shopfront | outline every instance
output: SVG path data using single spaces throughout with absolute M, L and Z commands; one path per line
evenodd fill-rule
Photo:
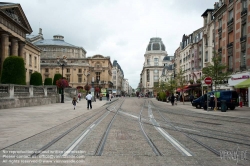
M 243 73 L 237 74 L 232 75 L 230 79 L 228 81 L 229 86 L 235 87 L 233 88 L 238 92 L 239 96 L 239 101 L 241 101 L 242 102 L 244 106 L 246 106 L 250 107 L 249 99 L 250 97 L 249 90 L 250 92 L 250 74 L 248 71 L 247 73 Z

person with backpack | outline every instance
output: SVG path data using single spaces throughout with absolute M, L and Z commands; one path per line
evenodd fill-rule
M 75 111 L 76 103 L 78 103 L 75 97 L 73 97 L 72 103 L 74 107 L 74 109 Z

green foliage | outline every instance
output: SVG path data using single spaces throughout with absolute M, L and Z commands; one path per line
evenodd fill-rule
M 6 58 L 3 64 L 3 67 L 1 79 L 1 83 L 6 84 L 11 84 L 26 85 L 26 76 L 24 62 L 23 58 L 16 56 L 11 56 Z
M 166 101 L 166 93 L 164 92 L 159 92 L 159 100 L 162 101 Z
M 218 87 L 218 86 L 222 84 L 224 84 L 224 80 L 227 80 L 229 77 L 231 73 L 227 72 L 227 66 L 221 63 L 221 56 L 218 54 L 214 53 L 214 55 L 212 59 L 213 65 L 211 62 L 206 68 L 205 66 L 202 70 L 203 76 L 203 80 L 206 77 L 211 77 L 213 82 L 213 84 L 215 88 L 216 91 Z
M 33 85 L 38 86 L 42 85 L 42 77 L 40 73 L 36 72 L 35 72 L 31 74 L 30 81 L 30 85 Z
M 60 74 L 55 74 L 54 77 L 53 81 L 53 85 L 56 85 L 56 81 L 62 78 L 62 75 Z
M 52 78 L 45 78 L 44 83 L 44 85 L 52 85 Z

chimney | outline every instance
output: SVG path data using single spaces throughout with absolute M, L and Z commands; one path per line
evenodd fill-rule
M 42 28 L 39 28 L 39 35 L 42 35 Z

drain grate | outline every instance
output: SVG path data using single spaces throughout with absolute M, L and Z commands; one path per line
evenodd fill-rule
M 215 123 L 208 122 L 200 121 L 196 121 L 194 122 L 201 123 L 209 124 L 216 125 L 221 125 L 223 124 Z

